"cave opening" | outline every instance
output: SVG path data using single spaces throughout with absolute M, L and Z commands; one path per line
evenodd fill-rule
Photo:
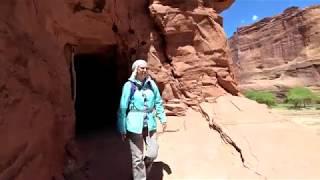
M 74 104 L 75 120 L 74 130 L 75 130 L 74 144 L 70 145 L 70 159 L 75 160 L 75 167 L 81 167 L 80 169 L 76 168 L 69 170 L 65 175 L 65 180 L 82 179 L 94 180 L 103 178 L 108 179 L 127 179 L 131 176 L 131 155 L 128 142 L 122 141 L 116 127 L 117 117 L 117 113 L 123 84 L 126 82 L 129 74 L 129 62 L 124 53 L 120 51 L 117 45 L 78 45 L 76 46 L 68 44 L 65 48 L 66 57 L 70 57 L 71 93 Z
M 118 63 L 117 48 L 113 46 L 106 49 L 91 51 L 80 51 L 75 54 L 73 58 L 73 72 L 74 76 L 72 86 L 73 84 L 72 90 L 74 99 L 75 117 L 76 117 L 75 128 L 76 137 L 86 136 L 94 133 L 109 130 L 116 130 L 116 118 L 119 101 L 121 94 L 121 82 L 119 74 Z

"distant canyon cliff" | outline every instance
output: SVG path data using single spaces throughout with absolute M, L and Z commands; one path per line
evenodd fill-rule
M 252 90 L 269 90 L 277 92 L 285 91 L 286 89 L 297 86 L 301 86 L 320 87 L 320 6 L 316 5 L 304 9 L 300 9 L 296 7 L 292 7 L 285 10 L 282 14 L 272 17 L 268 17 L 248 26 L 240 27 L 229 40 L 229 45 L 232 53 L 232 57 L 236 73 L 236 78 L 239 83 L 239 88 L 241 91 Z

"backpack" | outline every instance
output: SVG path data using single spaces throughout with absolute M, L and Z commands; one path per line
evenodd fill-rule
M 136 83 L 135 83 L 131 81 L 129 81 L 131 84 L 129 99 L 128 103 L 127 114 L 129 111 L 130 101 L 131 101 L 134 94 L 138 87 L 137 87 Z M 153 86 L 152 86 L 150 81 L 147 81 L 147 88 L 151 89 L 154 93 L 154 91 Z

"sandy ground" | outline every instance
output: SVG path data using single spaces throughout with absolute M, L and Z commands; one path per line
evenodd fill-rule
M 185 118 L 173 117 L 169 118 L 169 128 L 172 132 L 167 132 L 159 135 L 160 152 L 158 161 L 163 162 L 171 168 L 170 174 L 163 170 L 163 179 L 320 179 L 320 135 L 317 133 L 320 121 L 317 115 L 310 115 L 310 113 L 298 114 L 294 115 L 295 119 L 283 112 L 275 112 L 252 101 L 237 97 L 222 97 L 214 104 L 207 103 L 203 105 L 204 109 L 211 117 L 232 140 L 241 151 L 244 161 L 243 163 L 240 157 L 240 153 L 236 151 L 234 147 L 229 144 L 224 143 L 221 139 L 220 134 L 208 127 L 209 122 L 205 120 L 201 114 L 197 112 L 189 111 Z
M 186 117 L 182 118 L 176 117 L 169 117 L 169 122 L 168 131 L 164 133 L 159 133 L 158 141 L 160 145 L 159 156 L 157 159 L 158 162 L 165 163 L 170 169 L 170 171 L 163 170 L 163 179 L 209 179 L 235 179 L 238 177 L 242 177 L 258 179 L 262 178 L 252 171 L 244 167 L 239 154 L 236 150 L 229 145 L 224 143 L 220 137 L 220 134 L 209 128 L 208 123 L 201 115 L 200 113 L 189 110 Z M 150 179 L 156 179 L 158 178 L 150 176 Z
M 320 135 L 320 110 L 306 110 L 308 109 L 300 110 L 294 110 L 276 109 L 272 109 L 272 113 L 273 112 L 280 115 L 284 118 L 293 122 L 297 124 L 307 128 L 314 132 L 318 135 Z
M 320 126 L 319 112 L 271 110 L 250 100 L 238 97 L 227 96 L 219 98 L 216 103 L 202 103 L 202 108 L 209 116 L 205 116 L 199 112 L 189 109 L 184 117 L 168 116 L 168 127 L 166 132 L 162 132 L 160 125 L 158 132 L 159 154 L 152 168 L 149 180 L 179 180 L 185 179 L 189 180 L 212 179 L 304 179 L 312 180 L 320 179 L 320 136 L 319 132 Z M 85 138 L 78 142 L 83 158 L 86 163 L 85 170 L 80 177 L 76 176 L 67 180 L 105 180 L 110 179 L 129 180 L 131 175 L 130 153 L 128 143 L 123 143 L 114 131 L 100 133 L 91 137 Z M 212 119 L 234 143 L 234 146 L 224 142 L 217 131 L 208 126 Z

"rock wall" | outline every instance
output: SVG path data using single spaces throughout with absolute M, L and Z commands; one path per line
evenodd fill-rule
M 236 66 L 236 76 L 238 80 L 240 90 L 244 91 L 249 89 L 262 90 L 283 91 L 291 87 L 298 86 L 320 86 L 320 73 L 319 69 L 320 65 L 320 18 L 320 6 L 313 6 L 308 8 L 302 9 L 295 7 L 288 8 L 282 14 L 272 17 L 268 17 L 248 26 L 238 28 L 237 32 L 229 39 L 229 43 L 232 54 L 233 61 Z
M 156 79 L 162 92 L 163 97 L 168 104 L 173 98 L 192 106 L 208 97 L 213 97 L 228 93 L 238 94 L 229 65 L 229 57 L 226 51 L 227 43 L 221 24 L 222 20 L 218 13 L 232 5 L 233 0 L 199 0 L 185 1 L 181 0 L 153 1 L 148 2 L 143 0 L 126 1 L 122 0 L 70 0 L 42 1 L 36 0 L 28 1 L 6 0 L 0 2 L 0 133 L 0 141 L 5 143 L 0 151 L 0 180 L 12 179 L 19 180 L 44 180 L 63 179 L 62 174 L 65 157 L 65 145 L 74 135 L 74 111 L 71 90 L 71 82 L 70 67 L 72 63 L 71 58 L 73 53 L 96 51 L 100 48 L 108 47 L 113 45 L 117 46 L 118 60 L 118 68 L 122 82 L 128 77 L 131 62 L 138 58 L 144 58 L 150 63 L 151 75 Z
M 221 24 L 221 18 L 216 12 L 210 3 L 194 1 L 183 2 L 169 1 L 154 1 L 149 8 L 153 19 L 157 28 L 159 29 L 163 47 L 153 49 L 149 60 L 163 62 L 168 75 L 168 80 L 162 81 L 164 84 L 163 96 L 165 100 L 178 99 L 188 105 L 194 105 L 206 98 L 219 96 L 227 92 L 234 94 L 238 92 L 229 67 L 229 57 L 226 48 L 227 46 L 224 33 Z M 159 56 L 161 52 L 163 55 Z

